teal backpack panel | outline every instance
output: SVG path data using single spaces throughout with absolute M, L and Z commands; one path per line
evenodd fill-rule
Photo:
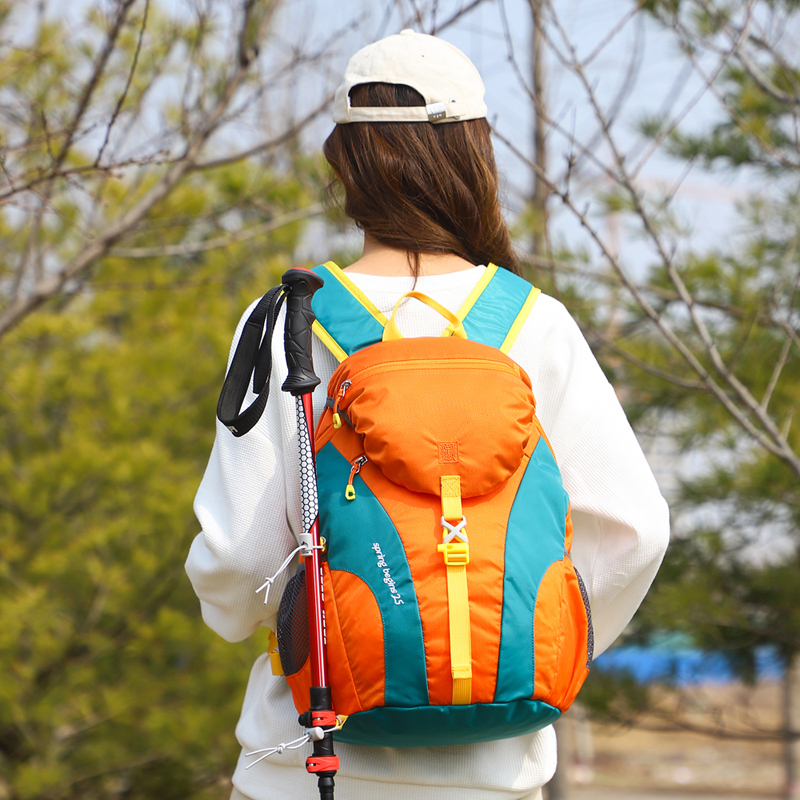
M 344 726 L 336 734 L 337 741 L 364 746 L 376 746 L 377 737 L 381 746 L 394 747 L 418 747 L 465 744 L 516 737 L 542 729 L 556 720 L 562 712 L 546 703 L 532 700 L 518 700 L 508 703 L 431 706 L 402 709 L 380 707 L 349 716 Z
M 349 355 L 381 340 L 384 328 L 323 264 L 312 270 L 325 280 L 324 286 L 313 295 L 312 308 L 320 323 L 339 345 Z
M 556 462 L 543 436 L 537 444 L 519 487 L 510 513 L 507 530 L 502 624 L 495 703 L 508 702 L 523 696 L 532 697 L 534 692 L 534 613 L 538 586 L 550 565 L 564 557 L 566 517 L 568 500 Z M 522 642 L 530 642 L 530 647 L 520 647 Z
M 364 581 L 374 595 L 381 614 L 383 625 L 385 668 L 385 705 L 406 707 L 421 706 L 429 703 L 426 665 L 421 620 L 413 582 L 402 542 L 390 518 L 374 495 L 363 482 L 359 483 L 357 503 L 346 500 L 344 493 L 351 465 L 329 442 L 317 454 L 320 533 L 328 542 L 328 562 L 330 569 L 350 572 Z M 373 543 L 378 543 L 403 601 L 402 605 L 395 604 L 389 586 L 385 583 L 383 570 L 378 565 Z

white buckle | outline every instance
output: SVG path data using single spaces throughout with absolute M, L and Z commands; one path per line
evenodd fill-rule
M 444 544 L 449 544 L 456 536 L 461 541 L 466 543 L 469 541 L 464 529 L 467 523 L 466 519 L 463 515 L 460 522 L 455 525 L 451 525 L 442 515 L 441 521 L 441 525 L 447 532 L 443 534 L 442 540 Z

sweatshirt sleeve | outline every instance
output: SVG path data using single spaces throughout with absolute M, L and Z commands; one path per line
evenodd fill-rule
M 541 295 L 510 354 L 528 371 L 532 380 L 538 416 L 551 443 L 571 505 L 573 525 L 572 560 L 584 580 L 589 595 L 595 638 L 595 655 L 599 655 L 620 635 L 641 603 L 654 578 L 667 547 L 669 536 L 669 512 L 649 465 L 613 389 L 601 369 L 575 321 L 562 304 L 550 297 Z
M 202 529 L 193 542 L 185 565 L 186 571 L 200 600 L 203 618 L 207 625 L 226 640 L 233 642 L 247 638 L 262 624 L 270 624 L 274 619 L 284 587 L 295 565 L 291 564 L 270 589 L 268 604 L 264 602 L 264 591 L 256 593 L 267 577 L 273 576 L 297 545 L 293 532 L 296 522 L 288 517 L 284 452 L 296 436 L 296 424 L 284 408 L 288 397 L 279 389 L 283 378 L 273 342 L 273 368 L 270 380 L 270 396 L 262 418 L 250 432 L 238 439 L 216 420 L 216 437 L 206 470 L 194 502 L 194 509 Z M 248 308 L 238 326 L 231 348 L 232 354 L 246 320 L 256 303 Z M 249 389 L 243 407 L 253 402 L 256 395 Z M 275 329 L 283 329 L 280 318 Z

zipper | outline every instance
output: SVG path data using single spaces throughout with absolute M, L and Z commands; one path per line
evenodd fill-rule
M 394 372 L 412 368 L 416 370 L 451 369 L 468 368 L 502 372 L 519 376 L 519 368 L 515 365 L 511 365 L 487 359 L 475 358 L 443 358 L 436 359 L 402 360 L 373 365 L 364 369 L 342 384 L 343 389 L 346 383 L 348 386 L 343 390 L 349 389 L 353 382 L 359 381 L 371 375 L 387 372 Z M 341 388 L 339 400 L 344 394 Z
M 352 463 L 345 495 L 346 499 L 350 501 L 354 500 L 356 496 L 353 482 L 356 475 L 360 473 L 362 466 L 368 462 L 368 459 L 364 454 L 355 459 Z
M 341 383 L 334 401 L 332 420 L 334 429 L 339 429 L 343 426 L 339 408 L 348 390 L 354 383 L 376 374 L 401 371 L 411 368 L 416 370 L 451 369 L 467 368 L 500 372 L 520 376 L 519 367 L 487 359 L 475 358 L 456 359 L 451 357 L 443 359 L 405 360 L 382 363 L 373 365 L 362 370 Z
M 587 657 L 586 668 L 589 669 L 592 664 L 594 656 L 594 634 L 592 616 L 587 589 L 581 576 L 577 569 L 573 563 L 573 568 L 577 579 L 587 618 Z
M 351 380 L 347 379 L 340 385 L 334 404 L 333 411 L 333 427 L 338 430 L 342 425 L 341 418 L 338 412 L 339 410 L 339 405 L 343 399 L 347 390 L 349 389 L 352 384 Z

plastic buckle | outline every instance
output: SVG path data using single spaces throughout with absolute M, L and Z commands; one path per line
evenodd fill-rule
M 468 542 L 449 542 L 437 546 L 437 550 L 443 554 L 444 558 L 444 562 L 447 566 L 456 565 L 467 565 L 469 562 L 469 546 Z
M 280 654 L 277 650 L 269 651 L 269 656 L 272 674 L 275 676 L 284 676 L 285 674 L 280 658 Z

